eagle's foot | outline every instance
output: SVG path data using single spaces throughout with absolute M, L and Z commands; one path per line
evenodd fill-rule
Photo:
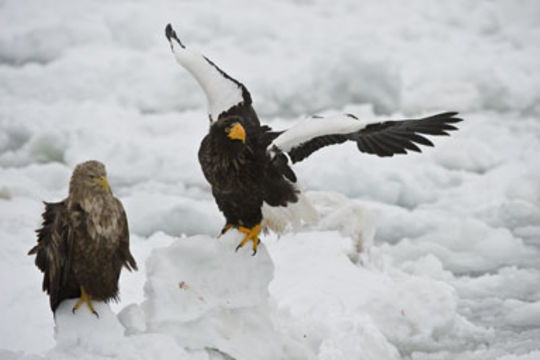
M 99 318 L 99 315 L 95 310 L 91 302 L 90 297 L 86 292 L 84 288 L 84 287 L 81 286 L 81 296 L 77 302 L 74 306 L 72 310 L 73 314 L 83 303 L 87 303 L 86 304 L 90 310 L 95 316 Z
M 248 228 L 241 226 L 238 227 L 237 230 L 245 234 L 246 234 L 240 244 L 236 247 L 235 251 L 238 251 L 238 249 L 244 246 L 247 242 L 251 240 L 253 242 L 252 249 L 253 251 L 252 256 L 256 254 L 258 245 L 260 241 L 258 236 L 261 230 L 261 228 L 260 223 L 252 228 Z
M 222 236 L 229 230 L 234 227 L 234 225 L 229 223 L 227 223 L 222 229 L 218 235 L 217 237 L 218 239 Z

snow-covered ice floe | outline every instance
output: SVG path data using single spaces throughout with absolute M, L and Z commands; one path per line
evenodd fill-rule
M 167 358 L 194 359 L 328 359 L 355 357 L 399 359 L 399 349 L 421 349 L 433 347 L 455 347 L 483 333 L 457 313 L 457 296 L 453 288 L 442 281 L 426 279 L 385 266 L 377 254 L 361 255 L 361 264 L 351 263 L 350 254 L 356 252 L 354 241 L 336 231 L 315 231 L 267 239 L 272 255 L 263 243 L 255 257 L 247 250 L 234 251 L 242 234 L 231 231 L 218 240 L 208 236 L 176 237 L 169 246 L 154 249 L 146 262 L 145 300 L 141 303 L 128 305 L 116 316 L 107 304 L 96 302 L 97 318 L 83 305 L 74 315 L 72 308 L 77 299 L 64 301 L 55 314 L 55 347 L 42 357 L 49 359 Z M 163 233 L 157 237 L 169 237 Z

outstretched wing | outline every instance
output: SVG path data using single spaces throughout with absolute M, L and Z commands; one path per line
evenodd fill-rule
M 446 112 L 423 118 L 381 122 L 360 120 L 352 115 L 346 115 L 330 118 L 316 117 L 310 118 L 287 130 L 273 140 L 267 150 L 272 154 L 279 150 L 288 153 L 293 163 L 301 161 L 320 148 L 330 145 L 342 143 L 346 141 L 355 141 L 360 151 L 384 157 L 389 157 L 395 154 L 405 154 L 409 151 L 422 152 L 418 145 L 434 146 L 432 142 L 423 135 L 449 135 L 448 131 L 458 130 L 453 124 L 463 120 L 456 117 L 457 112 Z
M 73 236 L 69 225 L 66 207 L 66 200 L 56 203 L 45 203 L 45 210 L 42 215 L 43 219 L 42 227 L 36 231 L 38 240 L 38 244 L 29 251 L 29 255 L 36 255 L 35 262 L 36 266 L 44 273 L 43 282 L 43 290 L 49 294 L 51 308 L 53 312 L 63 299 L 80 296 L 79 288 L 73 277 L 71 265 L 72 257 Z
M 203 89 L 206 95 L 208 103 L 208 110 L 211 123 L 212 122 L 223 116 L 229 116 L 234 115 L 241 116 L 246 119 L 246 124 L 259 126 L 259 121 L 257 115 L 251 105 L 252 101 L 250 93 L 244 85 L 230 76 L 222 70 L 214 63 L 203 55 L 185 47 L 170 24 L 165 27 L 165 35 L 170 44 L 173 53 L 178 63 L 192 74 Z

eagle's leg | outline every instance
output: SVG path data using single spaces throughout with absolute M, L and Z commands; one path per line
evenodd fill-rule
M 252 248 L 253 252 L 252 255 L 256 255 L 257 249 L 259 242 L 259 237 L 258 237 L 261 230 L 261 225 L 259 224 L 252 228 L 248 228 L 241 226 L 238 227 L 238 231 L 239 231 L 246 234 L 241 243 L 237 246 L 236 251 L 240 248 L 244 246 L 247 242 L 251 240 L 253 243 Z
M 87 305 L 91 312 L 99 318 L 98 314 L 95 310 L 91 302 L 90 297 L 86 292 L 83 286 L 80 287 L 81 291 L 81 296 L 75 305 L 72 310 L 73 314 L 84 302 Z
M 222 229 L 218 235 L 217 238 L 219 238 L 223 235 L 229 230 L 234 227 L 234 225 L 229 223 L 227 223 Z

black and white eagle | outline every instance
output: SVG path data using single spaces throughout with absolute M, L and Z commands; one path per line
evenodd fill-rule
M 359 119 L 351 114 L 328 117 L 312 116 L 284 131 L 274 131 L 269 127 L 261 124 L 253 107 L 250 93 L 244 85 L 227 74 L 206 57 L 188 48 L 183 44 L 170 24 L 165 27 L 165 33 L 177 62 L 191 73 L 203 89 L 207 98 L 210 123 L 209 132 L 202 141 L 199 151 L 199 161 L 205 176 L 211 186 L 216 203 L 227 220 L 221 234 L 234 227 L 245 235 L 237 249 L 252 241 L 253 254 L 256 253 L 265 208 L 284 207 L 299 201 L 300 192 L 296 186 L 296 176 L 289 165 L 303 160 L 322 147 L 354 140 L 361 152 L 387 157 L 397 154 L 405 154 L 409 151 L 422 152 L 417 145 L 433 146 L 432 142 L 423 135 L 449 135 L 448 131 L 457 130 L 452 124 L 462 121 L 455 112 L 446 112 L 419 119 L 380 121 Z

